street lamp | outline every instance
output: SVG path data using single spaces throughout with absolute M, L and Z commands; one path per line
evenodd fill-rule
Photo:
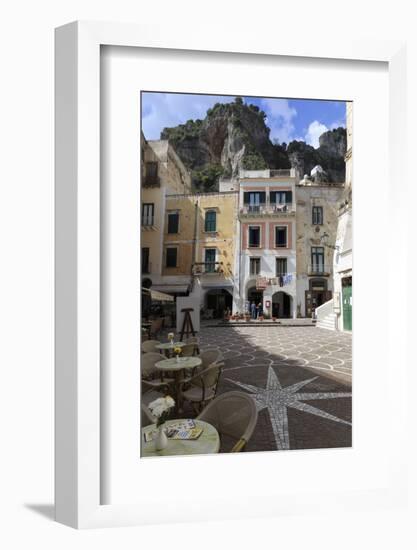
M 340 247 L 337 245 L 335 245 L 329 244 L 329 239 L 330 237 L 328 233 L 326 232 L 324 232 L 322 236 L 320 238 L 321 243 L 325 246 L 327 247 L 338 251 Z

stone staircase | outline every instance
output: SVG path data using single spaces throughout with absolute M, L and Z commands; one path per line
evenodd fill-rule
M 316 327 L 329 330 L 336 330 L 336 325 L 337 317 L 333 309 L 333 299 L 326 302 L 321 306 L 316 309 Z

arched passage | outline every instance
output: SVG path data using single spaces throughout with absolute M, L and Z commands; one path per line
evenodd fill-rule
M 223 289 L 211 289 L 206 292 L 205 297 L 205 306 L 207 310 L 213 310 L 213 318 L 223 318 L 226 311 L 228 308 L 232 312 L 233 297 L 229 290 Z
M 258 289 L 254 286 L 252 286 L 248 288 L 247 293 L 247 300 L 249 304 L 254 301 L 257 306 L 259 303 L 263 303 L 263 291 Z
M 272 295 L 272 316 L 279 318 L 292 318 L 293 301 L 292 297 L 288 294 L 282 291 L 278 291 Z

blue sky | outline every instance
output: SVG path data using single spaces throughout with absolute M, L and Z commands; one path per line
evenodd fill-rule
M 254 103 L 267 114 L 266 124 L 271 130 L 270 136 L 272 141 L 287 142 L 295 139 L 305 141 L 314 147 L 318 147 L 318 138 L 324 131 L 341 126 L 345 127 L 345 102 L 337 101 L 305 100 L 293 99 L 242 97 L 246 103 Z M 185 123 L 189 119 L 205 118 L 206 110 L 218 102 L 225 103 L 234 101 L 234 97 L 226 96 L 146 92 L 142 94 L 142 128 L 146 139 L 159 139 L 161 130 L 165 127 L 170 127 Z

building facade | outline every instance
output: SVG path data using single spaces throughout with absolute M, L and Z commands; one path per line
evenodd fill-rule
M 315 316 L 315 310 L 333 297 L 333 259 L 338 219 L 338 210 L 344 190 L 344 183 L 338 184 L 317 183 L 310 178 L 304 177 L 296 186 L 296 206 L 297 210 L 296 221 L 297 275 L 297 316 L 310 318 Z
M 335 295 L 333 303 L 334 311 L 336 318 L 336 328 L 340 330 L 352 331 L 352 263 L 353 259 L 352 254 L 352 135 L 353 113 L 353 102 L 347 102 L 346 109 L 347 149 L 345 157 L 346 167 L 346 183 L 338 214 L 338 219 L 336 237 L 336 244 L 337 248 L 334 254 L 334 281 Z
M 252 302 L 261 303 L 264 315 L 270 317 L 292 318 L 296 316 L 296 206 L 295 193 L 296 175 L 293 170 L 263 170 L 261 171 L 241 171 L 238 184 L 239 202 L 236 242 L 240 249 L 237 253 L 239 260 L 236 267 L 235 277 L 236 283 L 235 287 L 234 306 L 240 312 L 248 311 Z
M 236 258 L 235 248 L 237 192 L 230 192 L 187 194 L 174 194 L 166 196 L 166 208 L 163 253 L 164 262 L 162 272 L 165 291 L 171 293 L 176 288 L 192 297 L 198 297 L 202 308 L 206 317 L 222 317 L 227 309 L 233 310 L 234 276 Z
M 279 170 L 241 171 L 237 180 L 220 180 L 218 193 L 193 193 L 189 174 L 168 141 L 146 141 L 142 135 L 141 235 L 142 257 L 142 284 L 174 296 L 190 296 L 199 298 L 203 318 L 222 318 L 227 311 L 243 313 L 249 312 L 251 303 L 260 304 L 266 318 L 311 318 L 323 304 L 331 304 L 337 316 L 339 306 L 339 328 L 348 329 L 348 323 L 343 322 L 343 299 L 351 304 L 345 288 L 351 287 L 351 133 L 348 129 L 348 151 L 346 155 L 347 184 L 324 183 L 312 176 L 299 179 L 295 169 Z
M 141 270 L 142 282 L 147 286 L 152 285 L 155 289 L 162 284 L 163 251 L 164 233 L 164 222 L 166 206 L 166 194 L 171 193 L 187 193 L 191 191 L 191 180 L 190 175 L 174 150 L 166 140 L 152 141 L 147 141 L 142 133 L 141 138 Z

